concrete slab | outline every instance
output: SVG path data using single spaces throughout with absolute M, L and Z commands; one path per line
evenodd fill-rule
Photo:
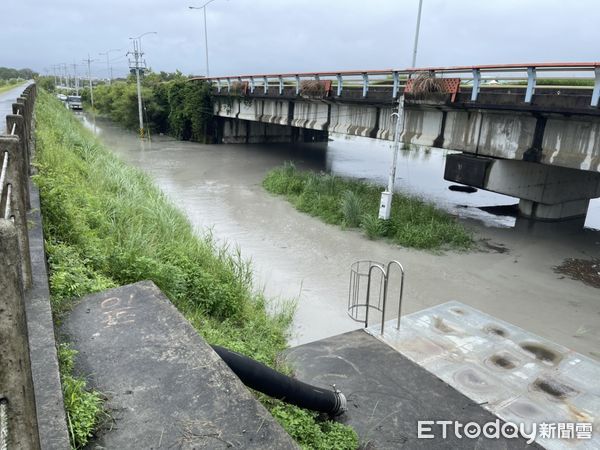
M 457 301 L 449 301 L 402 317 L 400 331 L 395 320 L 386 321 L 382 335 L 380 323 L 365 330 L 399 352 L 503 420 L 523 424 L 527 429 L 544 424 L 556 425 L 556 431 L 543 435 L 540 431 L 536 441 L 549 450 L 577 450 L 600 447 L 600 434 L 584 431 L 596 427 L 600 417 L 600 363 L 560 345 Z M 571 424 L 562 431 L 558 432 L 558 424 Z
M 504 449 L 541 448 L 537 444 L 527 445 L 524 439 L 488 439 L 482 435 L 478 438 L 458 438 L 453 432 L 449 432 L 446 439 L 442 439 L 441 426 L 433 426 L 434 439 L 417 439 L 418 420 L 438 420 L 457 421 L 463 424 L 474 422 L 480 425 L 498 420 L 495 416 L 412 361 L 362 330 L 358 330 L 290 349 L 285 358 L 295 367 L 297 376 L 304 381 L 325 386 L 334 383 L 347 397 L 349 410 L 341 420 L 355 428 L 365 448 L 372 449 L 422 448 L 459 449 Z
M 74 309 L 64 324 L 62 329 L 80 353 L 76 359 L 76 370 L 82 374 L 89 374 L 90 385 L 108 396 L 107 406 L 113 421 L 101 431 L 91 448 L 123 449 L 200 448 L 288 449 L 297 448 L 296 444 L 246 388 L 226 365 L 152 282 L 141 282 L 86 297 Z

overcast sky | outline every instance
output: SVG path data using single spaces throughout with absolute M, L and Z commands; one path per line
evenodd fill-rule
M 333 70 L 406 68 L 410 65 L 418 4 L 418 0 L 215 0 L 206 8 L 211 75 L 224 75 Z M 128 68 L 125 53 L 130 45 L 128 38 L 149 31 L 159 32 L 142 38 L 147 64 L 155 70 L 205 74 L 203 19 L 202 10 L 189 10 L 187 5 L 202 5 L 205 0 L 195 3 L 190 0 L 2 0 L 0 26 L 0 66 L 21 68 L 28 67 L 41 72 L 57 63 L 80 64 L 88 54 L 99 61 L 92 63 L 92 72 L 99 77 L 106 75 L 106 60 L 97 53 L 111 49 L 122 49 L 111 54 L 115 74 L 124 74 Z M 600 61 L 600 0 L 424 0 L 417 62 L 417 66 L 466 65 L 501 63 L 564 61 Z

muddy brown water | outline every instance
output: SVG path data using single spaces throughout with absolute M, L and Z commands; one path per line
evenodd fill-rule
M 577 281 L 559 277 L 552 269 L 567 257 L 600 256 L 600 232 L 590 230 L 533 229 L 509 216 L 495 216 L 477 208 L 511 202 L 515 200 L 483 191 L 472 194 L 450 191 L 442 178 L 444 152 L 435 150 L 403 152 L 399 162 L 398 187 L 427 199 L 455 214 L 474 232 L 481 245 L 476 251 L 435 253 L 402 248 L 389 242 L 368 240 L 358 231 L 341 230 L 297 211 L 283 199 L 270 195 L 260 185 L 268 170 L 292 159 L 299 168 L 325 171 L 385 183 L 389 162 L 390 144 L 364 139 L 357 141 L 343 137 L 327 144 L 291 145 L 205 145 L 156 136 L 152 142 L 141 142 L 133 132 L 124 131 L 105 121 L 96 121 L 96 131 L 104 143 L 124 160 L 150 174 L 158 185 L 186 214 L 199 231 L 210 229 L 217 239 L 239 247 L 244 257 L 252 260 L 256 282 L 276 304 L 281 299 L 297 299 L 297 309 L 289 340 L 291 345 L 305 343 L 361 327 L 346 315 L 350 266 L 355 260 L 368 259 L 385 262 L 397 258 L 407 270 L 403 314 L 413 312 L 451 300 L 457 300 L 600 360 L 600 323 L 600 291 Z M 499 246 L 508 250 L 500 252 L 492 249 Z M 390 291 L 397 287 L 392 281 Z

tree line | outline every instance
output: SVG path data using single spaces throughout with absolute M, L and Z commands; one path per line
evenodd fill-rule
M 158 73 L 150 72 L 143 77 L 141 89 L 143 102 L 144 128 L 154 134 L 161 133 L 170 135 L 178 139 L 205 142 L 212 141 L 212 103 L 209 84 L 201 81 L 193 81 L 179 72 L 171 73 L 162 72 Z M 138 117 L 137 88 L 134 75 L 130 75 L 126 80 L 116 81 L 110 84 L 105 83 L 94 86 L 94 106 L 97 113 L 108 117 L 126 128 L 135 130 L 139 128 Z M 90 100 L 89 89 L 85 88 L 82 94 L 83 101 L 89 104 Z
M 21 69 L 17 69 L 5 67 L 0 67 L 0 80 L 23 79 L 31 79 L 39 75 L 31 69 L 27 68 Z

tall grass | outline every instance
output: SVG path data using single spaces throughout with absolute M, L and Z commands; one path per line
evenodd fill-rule
M 57 320 L 71 305 L 73 300 L 85 294 L 146 279 L 153 280 L 208 342 L 225 346 L 274 366 L 276 355 L 286 347 L 286 332 L 292 317 L 292 310 L 289 306 L 271 315 L 266 312 L 266 298 L 253 288 L 251 268 L 239 255 L 216 245 L 209 234 L 198 238 L 184 214 L 173 206 L 145 174 L 125 164 L 112 154 L 63 107 L 47 93 L 40 91 L 36 107 L 37 164 L 39 172 L 35 180 L 40 189 L 46 247 L 50 269 L 50 282 L 53 310 Z M 299 424 L 293 420 L 297 408 L 271 401 L 267 406 L 288 411 L 289 415 L 279 414 L 278 419 L 290 433 L 299 426 L 316 427 L 326 433 L 328 422 L 318 422 L 313 412 L 303 416 L 305 421 Z M 356 433 L 343 425 L 334 429 L 356 444 Z M 90 435 L 92 429 L 77 430 L 76 435 Z M 308 445 L 300 435 L 300 445 Z M 82 412 L 70 411 L 71 416 Z M 79 440 L 74 446 L 84 445 Z
M 262 184 L 270 192 L 284 196 L 301 211 L 320 218 L 328 223 L 352 227 L 360 227 L 370 239 L 386 237 L 403 246 L 424 249 L 469 249 L 473 243 L 471 234 L 452 216 L 417 198 L 401 194 L 395 194 L 389 221 L 378 220 L 378 209 L 382 188 L 362 182 L 344 179 L 332 175 L 298 171 L 292 164 L 288 163 L 282 167 L 274 169 L 268 173 Z

